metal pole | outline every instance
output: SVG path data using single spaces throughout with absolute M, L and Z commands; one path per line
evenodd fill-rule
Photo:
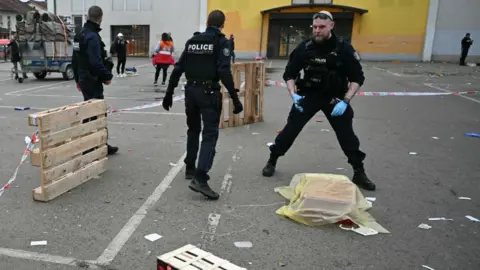
M 57 1 L 55 0 L 53 0 L 54 14 L 57 15 Z

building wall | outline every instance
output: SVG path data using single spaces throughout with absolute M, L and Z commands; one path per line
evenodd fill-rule
M 429 0 L 333 0 L 334 4 L 351 6 L 366 9 L 369 13 L 355 16 L 352 34 L 352 43 L 365 60 L 389 60 L 393 59 L 408 60 L 420 60 L 422 55 L 429 4 Z M 291 0 L 231 0 L 227 1 L 221 0 L 208 0 L 208 10 L 221 9 L 226 13 L 227 19 L 224 34 L 234 33 L 236 37 L 236 52 L 239 57 L 249 57 L 256 56 L 260 50 L 260 39 L 261 29 L 263 32 L 261 54 L 266 55 L 266 47 L 268 36 L 269 15 L 265 15 L 263 19 L 263 30 L 260 11 L 291 4 Z M 308 9 L 293 8 L 287 12 L 317 12 L 323 8 Z M 331 9 L 326 9 L 334 12 L 339 10 Z
M 138 0 L 144 5 L 143 9 L 134 11 L 118 11 L 114 10 L 113 2 L 117 0 L 85 0 L 85 11 L 75 11 L 72 7 L 72 0 L 57 0 L 57 14 L 65 16 L 86 14 L 90 6 L 97 5 L 101 7 L 104 13 L 102 26 L 101 36 L 108 48 L 111 42 L 111 25 L 150 25 L 150 50 L 152 50 L 160 39 L 162 32 L 171 32 L 176 49 L 175 55 L 179 55 L 183 49 L 185 43 L 199 27 L 200 17 L 200 9 L 201 1 L 197 0 L 164 0 L 160 1 L 156 0 Z M 49 3 L 49 11 L 53 11 L 53 4 Z
M 480 10 L 480 0 L 457 0 L 453 1 L 445 0 L 441 0 L 439 4 L 436 25 L 432 56 L 432 60 L 437 61 L 459 61 L 461 50 L 461 40 L 468 31 L 474 41 L 469 51 L 469 56 L 466 61 L 480 61 L 480 19 L 478 13 Z
M 15 18 L 17 14 L 13 12 L 4 11 L 0 11 L 0 27 L 5 28 L 3 29 L 8 29 L 8 18 L 10 15 L 10 21 L 11 23 L 10 28 L 11 26 L 11 31 L 15 31 L 16 18 Z

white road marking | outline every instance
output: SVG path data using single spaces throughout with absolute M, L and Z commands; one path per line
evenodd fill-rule
M 72 83 L 69 81 L 65 81 L 61 82 L 52 84 L 38 86 L 25 89 L 21 89 L 21 90 L 14 91 L 7 93 L 4 94 L 6 95 L 13 95 L 19 93 L 28 92 L 34 90 L 51 87 L 54 86 L 67 83 Z
M 112 121 L 108 121 L 108 124 L 121 125 L 133 125 L 150 126 L 159 126 L 163 124 L 157 123 L 150 123 L 128 122 L 120 122 Z
M 215 235 L 216 230 L 218 226 L 221 216 L 221 214 L 214 213 L 210 213 L 208 217 L 206 231 L 202 232 L 201 237 L 203 240 L 202 244 L 202 248 L 205 249 L 207 244 L 213 242 Z M 233 167 L 233 163 L 228 166 L 223 180 L 221 184 L 220 193 L 219 191 L 220 196 L 230 193 L 232 184 L 232 177 L 231 172 Z M 237 149 L 232 157 L 232 161 L 235 162 L 239 159 L 238 153 L 242 150 L 243 146 L 238 146 Z
M 150 112 L 132 111 L 119 111 L 114 113 L 125 114 L 137 114 L 154 115 L 177 115 L 182 116 L 186 115 L 185 113 L 181 113 L 165 112 Z
M 403 77 L 403 75 L 398 73 L 395 73 L 386 69 L 381 68 L 377 67 L 373 67 L 373 69 L 379 70 L 385 72 L 386 72 L 395 76 L 402 77 Z
M 74 266 L 77 266 L 76 262 L 82 261 L 75 258 L 68 257 L 64 257 L 60 256 L 47 254 L 14 249 L 4 248 L 0 248 L 0 255 L 17 258 L 45 262 L 59 264 Z M 99 269 L 91 262 L 86 261 L 89 265 L 89 269 Z
M 15 109 L 17 107 L 22 107 L 20 106 L 14 106 L 0 105 L 0 109 Z M 30 107 L 30 110 L 48 110 L 53 108 L 46 108 L 34 107 Z
M 36 97 L 47 97 L 66 98 L 70 98 L 83 99 L 83 95 L 82 97 L 80 94 L 77 96 L 57 95 L 51 94 L 10 94 L 10 96 L 17 96 Z M 105 99 L 116 100 L 135 100 L 138 98 L 129 98 L 115 97 L 105 96 Z
M 5 79 L 1 79 L 0 82 L 11 80 L 14 80 L 12 78 L 9 78 Z
M 171 168 L 168 173 L 162 181 L 144 203 L 136 212 L 125 225 L 95 262 L 99 265 L 109 265 L 114 259 L 140 224 L 141 222 L 147 214 L 147 212 L 160 198 L 179 172 L 180 172 L 184 165 L 183 161 L 186 156 L 186 151 L 176 163 L 177 165 Z
M 435 89 L 448 93 L 452 93 L 455 91 L 450 91 L 446 89 L 441 88 L 436 86 L 432 86 L 434 85 L 430 83 L 424 83 L 424 85 L 429 87 Z M 457 96 L 480 104 L 480 100 L 475 99 L 467 96 L 461 95 L 455 95 L 453 96 Z

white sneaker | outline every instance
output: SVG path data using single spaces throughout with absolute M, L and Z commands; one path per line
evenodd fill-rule
M 116 78 L 120 78 L 121 76 L 122 75 L 118 74 L 117 73 Z
M 126 74 L 122 74 L 121 77 L 127 77 L 127 75 Z

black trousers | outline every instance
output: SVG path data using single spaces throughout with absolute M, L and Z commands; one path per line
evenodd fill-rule
M 82 92 L 83 98 L 84 96 L 84 101 L 87 101 L 93 99 L 104 99 L 103 91 L 95 92 L 91 93 L 84 90 L 82 85 L 81 83 Z M 83 120 L 82 123 L 85 123 L 96 120 L 99 118 L 96 116 L 89 118 Z M 107 139 L 108 137 L 108 128 L 106 128 L 107 132 Z M 107 117 L 107 114 L 104 115 Z M 103 84 L 102 87 L 103 89 Z
M 360 145 L 359 140 L 353 130 L 353 120 L 354 112 L 350 104 L 342 116 L 331 116 L 335 104 L 330 104 L 332 100 L 314 94 L 309 95 L 307 94 L 303 100 L 303 107 L 304 111 L 300 112 L 292 105 L 287 121 L 286 125 L 276 138 L 274 145 L 270 146 L 270 150 L 272 154 L 279 157 L 284 155 L 288 151 L 303 128 L 312 117 L 319 111 L 323 111 L 329 122 L 335 132 L 339 143 L 350 164 L 355 168 L 363 168 L 363 161 L 367 155 L 360 150 Z
M 125 70 L 126 60 L 126 58 L 118 58 L 117 61 L 117 74 L 124 74 Z
M 186 165 L 195 165 L 199 148 L 199 139 L 201 131 L 202 133 L 202 139 L 198 162 L 197 170 L 207 173 L 211 169 L 216 151 L 215 150 L 219 134 L 219 124 L 222 107 L 222 95 L 220 91 L 216 91 L 212 94 L 205 93 L 203 86 L 187 86 L 185 92 L 185 100 L 186 122 L 188 127 L 187 134 L 187 154 L 184 161 Z M 203 121 L 203 131 L 201 125 Z
M 169 64 L 156 64 L 155 81 L 156 82 L 158 81 L 159 73 L 160 75 L 160 70 L 163 70 L 163 74 L 162 81 L 164 84 L 166 81 L 167 75 L 167 71 L 169 67 Z
M 464 65 L 466 64 L 465 61 L 468 54 L 469 48 L 462 48 L 461 52 L 460 65 Z

